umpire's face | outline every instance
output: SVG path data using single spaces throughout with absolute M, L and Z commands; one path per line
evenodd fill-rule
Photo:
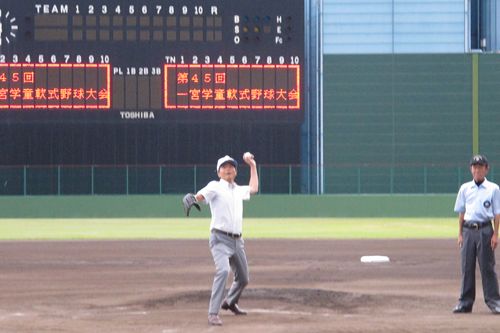
M 476 182 L 480 182 L 484 180 L 485 176 L 488 172 L 490 167 L 479 164 L 473 164 L 470 168 L 472 174 L 474 179 Z
M 232 184 L 237 174 L 237 170 L 235 166 L 231 163 L 227 162 L 220 166 L 218 173 L 219 178 L 223 179 L 227 181 Z

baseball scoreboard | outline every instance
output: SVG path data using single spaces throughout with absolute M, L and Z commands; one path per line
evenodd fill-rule
M 285 1 L 179 0 L 160 1 L 156 0 L 97 0 L 91 1 L 71 0 L 52 2 L 33 0 L 1 0 L 0 5 L 0 119 L 18 122 L 161 122 L 199 122 L 302 123 L 304 119 L 304 0 Z

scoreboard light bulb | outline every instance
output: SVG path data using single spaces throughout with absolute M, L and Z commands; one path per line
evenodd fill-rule
M 249 30 L 248 27 L 244 27 L 243 30 L 246 34 Z
M 260 27 L 255 27 L 254 30 L 254 32 L 258 33 L 260 29 L 258 28 Z

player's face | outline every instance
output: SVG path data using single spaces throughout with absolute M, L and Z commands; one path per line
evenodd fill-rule
M 473 177 L 476 182 L 480 182 L 484 180 L 485 176 L 488 172 L 489 171 L 489 167 L 479 164 L 475 164 L 470 167 Z
M 229 182 L 229 183 L 233 183 L 235 178 L 237 174 L 237 171 L 234 165 L 230 163 L 224 163 L 224 164 L 220 166 L 218 173 L 219 178 L 223 179 Z

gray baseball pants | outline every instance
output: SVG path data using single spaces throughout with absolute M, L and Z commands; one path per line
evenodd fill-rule
M 230 271 L 232 269 L 234 277 L 232 285 L 226 297 L 226 302 L 231 305 L 237 303 L 243 290 L 249 282 L 249 276 L 246 255 L 244 249 L 244 241 L 242 237 L 236 238 L 212 231 L 209 242 L 210 248 L 216 268 L 216 273 L 213 284 L 209 310 L 209 314 L 218 314 L 220 309 Z
M 492 225 L 476 229 L 469 229 L 464 227 L 463 232 L 463 242 L 461 254 L 462 260 L 462 284 L 461 295 L 458 304 L 468 309 L 472 309 L 476 294 L 475 281 L 476 257 L 477 257 L 481 274 L 484 298 L 485 302 L 490 309 L 496 307 L 500 306 L 500 299 L 497 275 L 495 271 L 495 257 L 494 252 L 491 247 L 491 239 L 493 232 Z

